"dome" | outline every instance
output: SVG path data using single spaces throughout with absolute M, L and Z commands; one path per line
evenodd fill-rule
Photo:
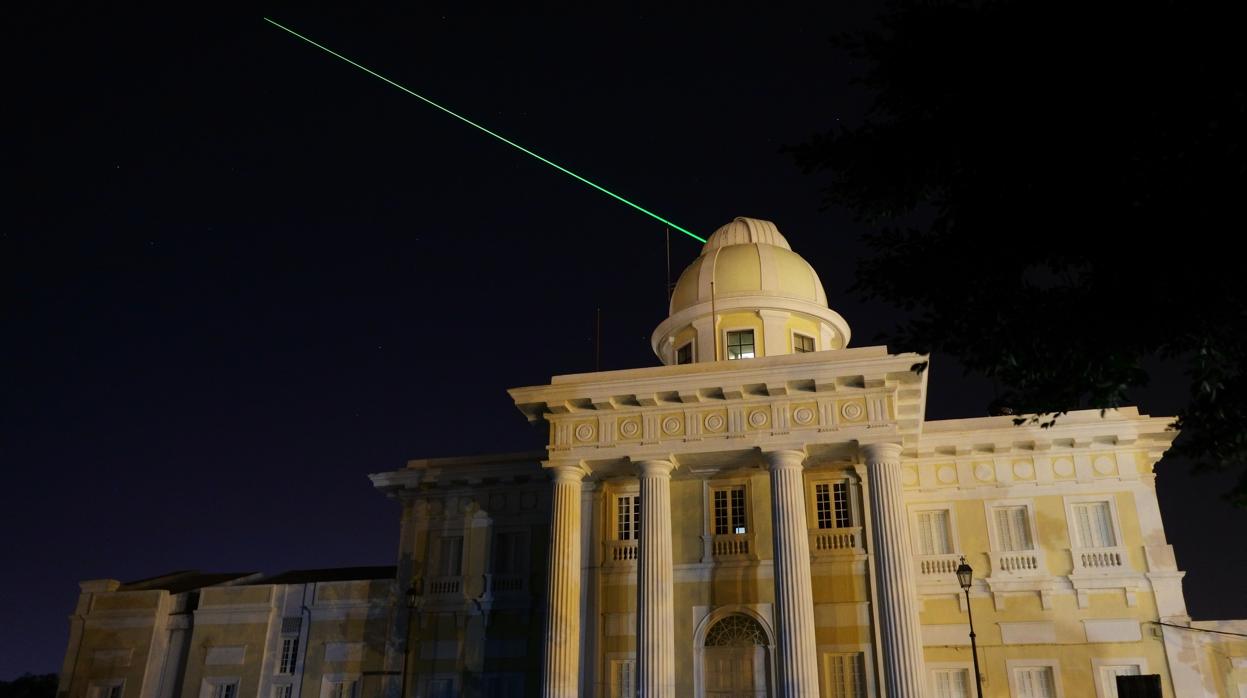
M 724 348 L 729 340 L 740 342 L 741 333 L 752 331 L 753 343 L 748 351 L 734 351 L 726 358 L 741 358 L 842 348 L 848 343 L 848 324 L 830 308 L 819 276 L 812 266 L 795 252 L 773 222 L 739 216 L 714 232 L 705 243 L 699 256 L 682 273 L 672 291 L 668 319 L 657 328 L 652 339 L 655 351 L 666 364 L 724 359 Z

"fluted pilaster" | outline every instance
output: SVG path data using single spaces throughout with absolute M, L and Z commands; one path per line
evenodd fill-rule
M 924 693 L 925 669 L 919 622 L 918 598 L 912 562 L 909 524 L 902 493 L 901 448 L 898 444 L 873 444 L 861 448 L 869 479 L 869 496 L 872 513 L 872 524 L 880 622 L 879 632 L 884 656 L 883 680 L 890 698 L 920 698 Z
M 552 510 L 546 605 L 545 652 L 543 663 L 542 698 L 573 698 L 578 695 L 578 665 L 580 645 L 581 537 L 581 483 L 585 472 L 578 466 L 555 466 L 550 469 L 553 483 Z
M 641 520 L 638 559 L 638 688 L 641 698 L 671 697 L 675 695 L 673 581 L 670 488 L 672 463 L 663 459 L 638 462 L 638 471 L 640 482 Z
M 782 698 L 816 698 L 819 694 L 816 657 L 816 644 L 803 475 L 804 451 L 785 450 L 765 453 L 770 472 L 774 545 L 774 576 L 776 591 L 778 650 L 778 695 Z

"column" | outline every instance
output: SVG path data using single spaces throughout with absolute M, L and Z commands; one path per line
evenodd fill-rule
M 637 642 L 638 688 L 641 698 L 671 698 L 675 696 L 673 577 L 670 489 L 672 462 L 664 460 L 649 460 L 637 462 L 640 482 L 641 519 L 638 558 L 638 627 Z
M 580 639 L 581 536 L 581 482 L 585 473 L 582 467 L 571 465 L 549 467 L 553 483 L 550 543 L 548 549 L 548 582 L 546 602 L 547 610 L 542 692 L 543 698 L 575 698 L 578 694 L 578 670 Z
M 810 561 L 803 475 L 804 451 L 783 450 L 765 453 L 771 477 L 771 486 L 778 645 L 778 697 L 783 698 L 817 698 L 819 694 Z
M 919 624 L 919 603 L 914 576 L 908 517 L 903 498 L 900 445 L 887 443 L 862 446 L 862 451 L 869 479 L 873 550 L 876 566 L 881 646 L 884 655 L 883 681 L 889 698 L 921 698 L 925 681 L 924 657 Z

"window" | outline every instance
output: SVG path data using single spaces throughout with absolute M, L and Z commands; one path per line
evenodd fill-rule
M 815 351 L 815 342 L 813 337 L 793 333 L 793 353 L 809 353 Z
M 616 497 L 616 540 L 638 540 L 640 529 L 640 510 L 641 504 L 639 495 L 621 495 Z
M 1117 676 L 1137 676 L 1141 674 L 1140 667 L 1134 664 L 1124 664 L 1122 665 L 1100 665 L 1099 672 L 1102 698 L 1118 698 L 1117 681 Z
M 864 698 L 866 687 L 864 677 L 862 653 L 835 653 L 825 655 L 825 669 L 830 689 L 830 695 L 834 698 Z
M 238 694 L 238 682 L 229 682 L 227 683 L 220 683 L 215 685 L 213 693 L 213 698 L 237 698 Z
M 838 528 L 846 528 L 852 525 L 852 521 L 849 506 L 849 490 L 847 482 L 842 481 L 833 483 L 820 483 L 815 485 L 815 509 L 817 528 L 821 529 Z
M 735 486 L 727 488 L 720 488 L 713 490 L 713 529 L 715 535 L 743 534 L 747 533 L 745 506 L 745 486 Z
M 281 639 L 281 653 L 279 663 L 278 674 L 287 675 L 293 674 L 297 659 L 298 645 L 298 636 L 288 636 Z
M 454 698 L 454 680 L 450 678 L 434 678 L 429 680 L 429 690 L 428 695 L 432 698 Z
M 1033 539 L 1030 524 L 1028 507 L 1024 505 L 993 506 L 993 517 L 999 550 L 1009 552 L 1034 550 Z
M 1048 666 L 1022 666 L 1014 668 L 1014 675 L 1017 698 L 1057 698 L 1054 677 L 1052 667 Z
M 610 664 L 610 698 L 633 698 L 635 694 L 635 661 L 630 659 L 612 660 Z
M 953 553 L 950 522 L 950 515 L 947 509 L 920 511 L 916 513 L 916 530 L 917 536 L 916 545 L 919 555 L 943 555 Z
M 1117 543 L 1110 506 L 1107 501 L 1073 503 L 1071 507 L 1072 518 L 1070 523 L 1074 533 L 1072 537 L 1075 545 L 1081 548 L 1102 548 L 1115 547 Z
M 462 553 L 463 539 L 460 535 L 441 538 L 440 551 L 440 559 L 439 571 L 442 576 L 460 576 L 462 571 Z
M 96 682 L 91 685 L 88 691 L 89 698 L 122 698 L 123 692 L 124 680 L 117 679 L 100 682 Z
M 755 358 L 754 330 L 748 330 L 728 331 L 726 335 L 727 356 L 728 360 Z
M 676 353 L 676 359 L 675 363 L 678 365 L 693 363 L 693 343 L 690 341 L 677 348 Z
M 970 689 L 971 682 L 969 670 L 965 669 L 942 669 L 932 671 L 935 698 L 970 698 L 971 694 Z
M 328 682 L 327 687 L 327 698 L 356 698 L 356 692 L 357 682 L 354 680 L 333 680 Z
M 526 548 L 526 538 L 524 533 L 517 531 L 498 531 L 494 533 L 493 554 L 493 574 L 508 575 L 522 574 L 525 568 L 523 553 Z
M 289 684 L 282 685 L 274 685 L 273 698 L 292 698 L 293 694 L 293 687 Z

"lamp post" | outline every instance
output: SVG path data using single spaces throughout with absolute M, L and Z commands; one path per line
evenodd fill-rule
M 412 624 L 413 616 L 418 609 L 422 600 L 422 579 L 417 578 L 408 589 L 405 594 L 408 613 L 406 640 L 404 647 L 403 667 L 401 683 L 401 698 L 405 698 L 409 695 L 408 686 L 408 679 L 409 659 L 411 654 L 414 634 Z
M 977 654 L 976 635 L 974 628 L 969 593 L 973 577 L 973 568 L 965 562 L 965 556 L 961 556 L 959 565 L 956 570 L 956 575 L 965 595 L 970 628 L 969 635 L 971 642 L 975 678 L 976 696 L 982 698 L 981 678 Z

